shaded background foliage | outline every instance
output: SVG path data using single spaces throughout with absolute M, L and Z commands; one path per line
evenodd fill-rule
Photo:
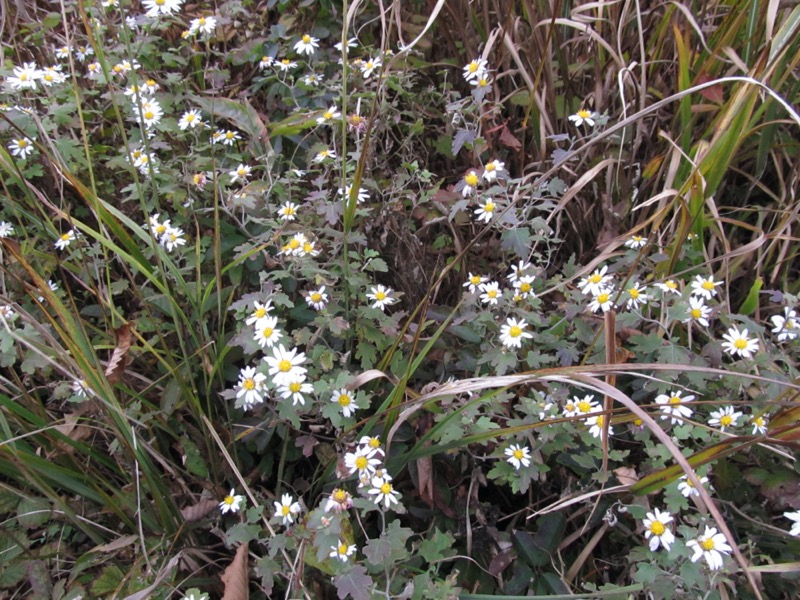
M 613 243 L 631 232 L 654 233 L 663 260 L 653 264 L 653 278 L 689 271 L 701 263 L 726 276 L 730 311 L 738 310 L 759 277 L 766 289 L 798 294 L 796 250 L 797 125 L 772 96 L 740 81 L 725 81 L 682 96 L 690 87 L 725 77 L 755 78 L 792 105 L 797 101 L 797 14 L 770 2 L 764 11 L 757 2 L 609 3 L 447 0 L 437 22 L 413 53 L 391 64 L 396 74 L 379 94 L 365 86 L 348 90 L 348 104 L 369 121 L 370 146 L 363 160 L 377 210 L 358 232 L 360 247 L 377 250 L 388 266 L 376 279 L 402 291 L 405 312 L 427 302 L 428 317 L 441 324 L 460 299 L 466 272 L 504 273 L 515 258 L 502 234 L 450 215 L 461 195 L 455 188 L 466 170 L 494 156 L 535 190 L 539 182 L 563 181 L 561 193 L 517 198 L 517 208 L 528 215 L 547 200 L 554 247 L 535 240 L 531 251 L 545 258 L 544 279 L 617 251 Z M 23 173 L 4 156 L 4 194 L 16 213 L 48 225 L 3 248 L 7 289 L 37 297 L 51 275 L 70 282 L 65 297 L 46 292 L 43 325 L 28 332 L 47 347 L 63 349 L 99 396 L 76 411 L 63 399 L 50 406 L 52 366 L 28 351 L 20 365 L 4 365 L 1 462 L 6 513 L 17 513 L 23 530 L 3 530 L 8 549 L 23 548 L 31 560 L 6 563 L 7 588 L 32 589 L 41 580 L 66 587 L 58 567 L 41 576 L 24 575 L 65 552 L 70 578 L 100 593 L 144 588 L 159 570 L 134 549 L 140 542 L 163 564 L 180 549 L 182 570 L 209 586 L 230 554 L 218 535 L 200 524 L 230 481 L 230 466 L 220 454 L 220 443 L 251 485 L 270 491 L 290 480 L 315 505 L 335 461 L 335 434 L 326 430 L 321 450 L 306 455 L 300 428 L 255 417 L 236 421 L 218 394 L 230 385 L 243 351 L 226 345 L 236 332 L 228 310 L 262 286 L 258 271 L 279 267 L 269 255 L 241 261 L 236 248 L 268 241 L 219 217 L 239 207 L 225 206 L 190 217 L 198 247 L 189 257 L 189 276 L 148 264 L 132 226 L 161 201 L 178 211 L 189 187 L 172 173 L 154 176 L 158 200 L 132 187 L 116 149 L 127 144 L 116 100 L 98 84 L 81 82 L 79 99 L 49 106 L 47 124 L 55 144 L 40 170 Z M 467 440 L 425 462 L 413 452 L 437 422 L 430 412 L 399 432 L 409 509 L 407 521 L 425 544 L 433 565 L 454 540 L 478 562 L 447 563 L 435 577 L 444 590 L 450 578 L 466 589 L 524 593 L 530 576 L 542 574 L 539 593 L 568 590 L 550 564 L 559 550 L 570 554 L 570 576 L 598 585 L 623 581 L 631 571 L 627 534 L 614 529 L 593 564 L 573 546 L 585 526 L 599 526 L 613 500 L 569 514 L 523 521 L 520 510 L 549 502 L 591 479 L 598 457 L 576 462 L 586 445 L 543 457 L 543 477 L 524 495 L 487 479 Z M 250 151 L 276 154 L 302 169 L 324 141 L 310 136 L 303 115 L 337 101 L 299 88 L 287 104 L 285 85 L 256 76 L 254 61 L 300 30 L 338 39 L 343 15 L 339 2 L 270 2 L 220 4 L 229 15 L 206 58 L 181 48 L 179 24 L 138 41 L 144 72 L 181 71 L 185 86 L 165 106 L 181 107 L 191 99 L 227 98 L 252 109 L 227 115 L 252 138 Z M 81 40 L 87 18 L 83 4 L 5 4 L 5 61 L 49 63 L 53 39 L 64 39 L 66 23 Z M 794 490 L 798 479 L 784 462 L 766 454 L 732 456 L 715 466 L 718 493 L 734 506 L 765 500 L 772 511 L 782 507 L 776 477 Z M 379 3 L 358 6 L 356 28 L 361 44 L 390 50 L 418 35 L 436 2 L 393 2 L 382 21 Z M 407 382 L 413 391 L 444 375 L 469 376 L 480 358 L 469 332 L 452 328 Z M 77 269 L 35 249 L 47 232 L 64 230 L 73 217 L 114 239 Z M 457 116 L 470 87 L 459 77 L 462 64 L 483 54 L 496 71 L 487 107 L 466 125 Z M 491 397 L 491 421 L 505 428 L 520 424 L 519 405 L 534 388 Z M 582 108 L 598 112 L 612 132 L 576 142 L 568 116 Z M 213 168 L 214 161 L 177 138 L 169 151 L 183 163 L 182 175 Z M 132 335 L 123 323 L 136 320 L 135 353 L 125 359 L 127 377 L 116 380 L 107 371 L 113 351 Z M 396 322 L 386 329 L 403 340 L 406 359 L 420 349 L 420 335 Z M 643 464 L 654 449 L 629 441 L 616 447 L 617 457 Z M 288 330 L 309 325 L 313 317 L 287 299 Z M 281 181 L 263 191 L 293 199 L 313 191 Z M 420 467 L 438 475 L 442 484 L 426 498 L 419 490 Z M 572 301 L 563 293 L 542 298 L 541 311 L 564 312 Z M 388 348 L 381 366 L 402 380 L 407 366 Z M 775 579 L 770 597 L 790 596 L 794 585 Z M 90 141 L 56 135 L 76 125 Z M 393 415 L 377 414 L 377 429 L 388 433 Z M 575 444 L 563 431 L 548 442 L 554 447 Z M 375 392 L 403 398 L 402 391 L 374 384 Z M 740 469 L 752 485 L 745 490 L 733 485 Z M 186 6 L 186 20 L 214 7 Z M 774 291 L 754 311 L 782 302 Z M 492 430 L 483 440 L 489 452 L 499 449 Z M 497 531 L 509 532 L 513 552 L 503 547 Z M 600 363 L 591 343 L 581 361 Z M 766 539 L 775 557 L 785 554 L 773 537 Z M 452 539 L 421 528 L 427 523 L 452 534 Z M 116 540 L 110 559 L 95 549 Z M 517 569 L 500 568 L 512 555 L 521 558 Z M 482 485 L 483 500 L 471 506 L 473 488 Z M 452 145 L 466 130 L 468 142 L 456 153 Z M 481 526 L 468 533 L 470 506 Z M 327 578 L 308 575 L 323 595 Z M 340 68 L 331 60 L 325 76 L 335 80 Z M 174 279 L 180 283 L 173 297 L 163 284 Z M 639 355 L 658 363 L 658 347 Z M 110 304 L 103 283 L 119 288 Z M 60 536 L 70 541 L 66 552 L 56 542 Z M 16 126 L 5 117 L 5 132 Z

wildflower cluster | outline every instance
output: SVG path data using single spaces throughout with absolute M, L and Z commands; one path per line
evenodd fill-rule
M 385 456 L 378 437 L 364 436 L 359 440 L 356 450 L 345 454 L 344 461 L 345 467 L 350 475 L 355 475 L 358 479 L 358 489 L 364 489 L 377 505 L 383 504 L 384 508 L 388 509 L 399 503 L 400 494 L 393 487 L 392 478 L 383 466 L 383 460 Z M 337 492 L 341 495 L 341 490 L 334 490 L 327 504 L 325 509 L 343 510 L 344 504 L 333 499 Z
M 185 234 L 182 229 L 171 225 L 170 218 L 163 221 L 160 220 L 160 214 L 155 214 L 150 217 L 148 223 L 151 233 L 158 243 L 161 246 L 170 252 L 186 244 Z
M 723 565 L 723 556 L 731 555 L 732 549 L 723 534 L 713 527 L 705 526 L 703 533 L 698 536 L 686 542 L 687 547 L 693 549 L 692 562 L 697 562 L 701 557 L 705 560 L 711 570 L 720 570 Z M 668 551 L 675 539 L 669 524 L 673 521 L 673 517 L 670 513 L 656 508 L 653 512 L 648 512 L 646 518 L 642 521 L 645 529 L 645 536 L 649 541 L 649 548 L 653 553 L 661 547 Z

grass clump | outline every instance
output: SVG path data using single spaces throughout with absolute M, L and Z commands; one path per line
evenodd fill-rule
M 792 178 L 797 166 L 796 37 L 800 11 L 744 2 L 640 7 L 522 2 L 502 12 L 487 1 L 380 5 L 292 2 L 197 4 L 149 0 L 31 7 L 7 22 L 0 130 L 3 205 L 0 211 L 0 472 L 2 508 L 0 590 L 32 597 L 208 598 L 213 597 L 395 598 L 570 597 L 794 597 L 799 501 L 796 462 L 798 321 Z

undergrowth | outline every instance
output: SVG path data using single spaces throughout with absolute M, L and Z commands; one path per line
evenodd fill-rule
M 795 598 L 800 527 L 797 274 L 797 83 L 799 8 L 751 2 L 669 4 L 465 1 L 386 3 L 278 0 L 187 5 L 180 0 L 5 4 L 0 162 L 3 201 L 0 210 L 0 595 L 35 598 L 442 598 Z

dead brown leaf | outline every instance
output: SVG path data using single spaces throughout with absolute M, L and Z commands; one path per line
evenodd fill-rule
M 221 578 L 225 588 L 224 594 L 222 600 L 248 600 L 249 596 L 248 573 L 248 548 L 245 543 L 238 548 L 232 563 L 226 569 Z
M 116 338 L 116 346 L 106 367 L 105 374 L 110 384 L 118 383 L 124 371 L 126 364 L 124 360 L 131 346 L 132 332 L 130 323 L 127 323 L 115 330 Z
M 429 506 L 434 507 L 433 469 L 432 456 L 426 456 L 421 458 L 417 459 L 416 463 L 418 476 L 418 485 L 420 496 Z
M 205 498 L 207 499 L 202 499 L 193 505 L 185 507 L 180 511 L 186 523 L 195 522 L 205 517 L 212 510 L 218 507 L 218 502 L 213 499 Z
M 521 142 L 512 134 L 508 127 L 504 125 L 500 133 L 499 140 L 502 144 L 514 150 L 519 150 L 522 146 Z

